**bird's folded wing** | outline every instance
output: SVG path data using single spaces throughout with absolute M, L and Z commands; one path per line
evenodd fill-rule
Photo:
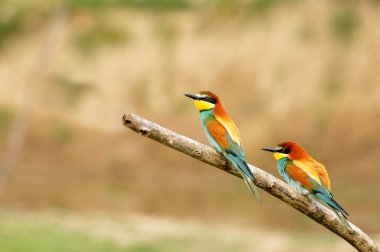
M 226 116 L 223 116 L 215 115 L 216 120 L 226 129 L 229 135 L 235 143 L 236 142 L 240 147 L 241 145 L 241 143 L 239 133 L 237 127 L 230 117 Z
M 320 163 L 313 159 L 310 161 L 317 171 L 321 180 L 322 180 L 324 184 L 327 188 L 330 192 L 331 191 L 330 182 L 330 180 L 326 169 L 324 165 Z
M 208 130 L 210 134 L 219 145 L 221 147 L 222 147 L 225 152 L 228 153 L 232 154 L 237 157 L 243 161 L 245 160 L 245 156 L 240 144 L 240 141 L 236 142 L 234 138 L 230 135 L 228 129 L 221 123 L 217 120 L 209 120 L 206 124 Z
M 306 173 L 309 178 L 314 180 L 314 181 L 320 185 L 322 185 L 321 180 L 321 179 L 317 170 L 312 162 L 310 162 L 302 160 L 293 160 L 293 164 Z
M 208 131 L 211 136 L 218 144 L 218 145 L 224 149 L 228 149 L 229 147 L 226 136 L 228 133 L 227 131 L 218 121 L 214 119 L 215 120 L 207 120 L 206 125 Z
M 287 172 L 288 176 L 299 183 L 306 188 L 310 190 L 314 189 L 313 188 L 313 184 L 307 172 L 306 172 L 302 169 L 296 165 L 293 164 L 288 167 L 287 168 Z
M 313 159 L 309 159 L 311 160 L 293 160 L 293 163 L 308 173 L 309 176 L 315 180 L 318 184 L 322 185 L 323 184 L 330 192 L 330 180 L 325 167 L 320 163 L 319 163 Z

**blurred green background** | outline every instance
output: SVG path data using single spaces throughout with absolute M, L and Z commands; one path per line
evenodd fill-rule
M 334 197 L 349 212 L 351 221 L 380 241 L 380 73 L 380 1 L 242 0 L 69 0 L 60 2 L 47 0 L 0 0 L 0 251 L 8 252 L 35 251 L 270 251 L 355 251 L 347 243 L 285 204 L 262 191 L 262 205 L 256 202 L 241 180 L 139 136 L 121 125 L 121 114 L 132 112 L 199 141 L 208 143 L 202 131 L 198 113 L 184 93 L 211 90 L 218 94 L 239 128 L 248 161 L 278 176 L 272 156 L 259 150 L 286 140 L 293 140 L 302 143 L 316 159 L 326 165 L 331 177 Z

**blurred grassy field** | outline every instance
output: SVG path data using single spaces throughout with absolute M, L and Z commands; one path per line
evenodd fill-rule
M 331 176 L 333 192 L 337 200 L 350 214 L 350 220 L 372 235 L 380 233 L 380 200 L 378 196 L 380 175 L 380 70 L 380 33 L 377 25 L 380 21 L 380 5 L 378 1 L 251 0 L 247 1 L 214 0 L 210 1 L 164 0 L 147 1 L 123 0 L 94 0 L 66 1 L 60 6 L 56 1 L 40 0 L 21 1 L 3 0 L 0 4 L 0 158 L 4 157 L 13 125 L 20 114 L 27 111 L 29 124 L 23 149 L 0 201 L 3 210 L 0 250 L 29 251 L 20 241 L 31 242 L 26 246 L 35 250 L 76 251 L 167 251 L 170 245 L 184 251 L 194 243 L 201 244 L 199 250 L 246 251 L 260 243 L 263 251 L 292 251 L 310 243 L 311 247 L 337 246 L 337 251 L 348 249 L 307 218 L 265 193 L 262 205 L 255 202 L 241 181 L 197 161 L 145 139 L 125 129 L 121 124 L 122 113 L 136 113 L 182 134 L 206 143 L 195 107 L 182 94 L 207 89 L 217 92 L 239 128 L 248 161 L 278 176 L 273 158 L 259 149 L 288 139 L 302 143 L 316 159 L 325 164 Z M 83 223 L 89 230 L 97 228 L 86 213 L 98 211 L 111 216 L 120 213 L 150 215 L 168 219 L 178 225 L 183 219 L 198 222 L 177 237 L 178 229 L 167 235 L 131 244 L 118 243 L 114 238 L 97 239 L 92 235 L 64 225 L 60 220 Z M 232 241 L 225 241 L 224 233 L 217 232 L 219 220 L 238 229 Z M 131 219 L 113 221 L 102 215 L 100 221 L 110 222 L 121 232 L 133 233 L 128 226 Z M 265 238 L 268 234 L 281 242 L 272 249 Z M 246 229 L 260 227 L 261 236 L 254 230 L 245 235 Z M 46 213 L 46 209 L 59 209 L 57 213 Z M 5 209 L 18 209 L 15 215 Z M 59 211 L 69 211 L 68 217 Z
M 0 250 L 6 252 L 42 252 L 57 251 L 84 252 L 91 251 L 95 252 L 122 251 L 138 252 L 191 251 L 221 251 L 225 252 L 234 251 L 238 252 L 251 251 L 276 251 L 280 252 L 293 251 L 319 251 L 323 250 L 336 251 L 355 251 L 347 244 L 329 232 L 315 232 L 309 233 L 294 231 L 281 232 L 259 227 L 244 228 L 236 226 L 196 222 L 188 220 L 179 220 L 164 218 L 159 218 L 155 216 L 109 214 L 99 213 L 76 214 L 65 212 L 44 212 L 39 213 L 23 212 L 1 212 L 0 217 Z

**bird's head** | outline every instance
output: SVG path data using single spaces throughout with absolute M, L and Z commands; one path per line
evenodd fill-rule
M 274 159 L 279 160 L 283 158 L 288 158 L 291 160 L 299 160 L 305 158 L 309 156 L 306 150 L 302 148 L 302 146 L 295 142 L 289 142 L 284 142 L 279 144 L 274 148 L 264 148 L 261 150 L 272 152 L 274 153 Z
M 214 109 L 215 105 L 219 103 L 219 99 L 216 95 L 209 91 L 202 91 L 196 94 L 185 94 L 185 96 L 186 96 L 193 99 L 194 100 L 194 104 L 199 111 L 204 111 Z

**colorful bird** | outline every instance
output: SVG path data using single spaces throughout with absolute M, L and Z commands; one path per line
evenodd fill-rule
M 324 166 L 312 158 L 302 146 L 294 142 L 285 142 L 279 144 L 274 148 L 264 148 L 261 150 L 272 152 L 274 153 L 274 157 L 277 161 L 277 167 L 280 174 L 290 186 L 291 186 L 299 192 L 305 195 L 309 195 L 313 196 L 329 206 L 343 222 L 346 225 L 350 228 L 350 226 L 347 221 L 347 217 L 349 214 L 335 201 L 331 192 L 330 181 L 328 174 Z
M 219 98 L 216 95 L 209 91 L 202 91 L 197 94 L 185 94 L 185 96 L 192 98 L 197 109 L 200 111 L 201 121 L 204 131 L 211 145 L 229 161 L 240 173 L 248 187 L 259 201 L 259 194 L 256 187 L 253 182 L 255 178 L 248 166 L 245 160 L 245 155 L 242 148 L 238 130 L 235 124 L 226 112 L 221 103 Z

